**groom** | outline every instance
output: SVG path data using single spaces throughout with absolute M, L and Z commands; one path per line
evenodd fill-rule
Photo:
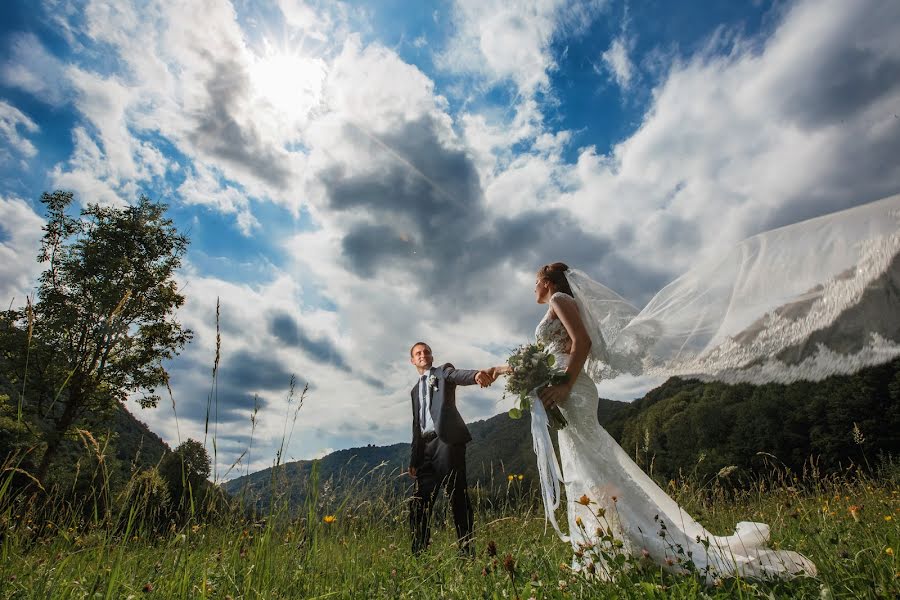
M 472 385 L 477 383 L 483 387 L 489 386 L 493 379 L 487 371 L 458 370 L 448 363 L 434 368 L 431 348 L 425 342 L 417 342 L 410 350 L 410 361 L 419 373 L 419 378 L 411 391 L 413 418 L 413 433 L 409 473 L 415 479 L 416 490 L 411 502 L 410 521 L 413 536 L 412 551 L 418 555 L 427 548 L 430 538 L 430 520 L 433 504 L 439 488 L 444 487 L 449 497 L 461 554 L 475 556 L 472 539 L 473 513 L 466 486 L 465 444 L 471 440 L 471 436 L 456 406 L 455 393 L 457 385 Z

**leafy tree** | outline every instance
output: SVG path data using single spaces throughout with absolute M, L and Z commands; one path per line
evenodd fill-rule
M 25 422 L 17 418 L 16 407 L 10 400 L 8 395 L 0 394 L 0 461 L 5 469 L 12 468 L 13 478 L 11 485 L 14 490 L 28 484 L 31 480 L 26 474 L 34 468 L 31 451 L 35 444 L 34 435 Z
M 211 471 L 210 458 L 203 444 L 193 439 L 189 439 L 177 446 L 174 451 L 167 454 L 162 459 L 159 470 L 161 475 L 168 484 L 171 497 L 176 506 L 181 506 L 187 501 L 188 496 L 197 497 L 205 491 L 207 480 Z
M 162 362 L 175 356 L 191 338 L 191 332 L 180 325 L 174 314 L 184 301 L 173 278 L 189 243 L 165 215 L 167 206 L 142 196 L 135 205 L 121 208 L 88 205 L 76 219 L 67 213 L 74 197 L 70 192 L 43 193 L 41 200 L 48 213 L 38 261 L 47 265 L 40 277 L 35 306 L 4 312 L 0 341 L 7 362 L 14 363 L 10 383 L 26 391 L 24 407 L 42 427 L 45 448 L 35 475 L 43 481 L 65 438 L 77 425 L 109 413 L 131 393 L 140 393 L 142 407 L 154 407 L 160 399 L 155 390 L 168 381 Z

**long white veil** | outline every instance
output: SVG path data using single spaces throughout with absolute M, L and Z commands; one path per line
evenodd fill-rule
M 622 375 L 687 376 L 731 382 L 767 383 L 822 379 L 831 375 L 850 373 L 900 356 L 900 195 L 750 237 L 716 259 L 693 268 L 658 292 L 641 311 L 613 291 L 575 268 L 565 273 L 593 345 L 584 370 L 597 382 Z M 547 517 L 561 538 L 566 539 L 552 517 L 559 500 L 561 475 L 540 402 L 532 403 L 532 427 Z M 620 462 L 655 505 L 662 506 L 671 501 L 619 448 Z M 815 566 L 797 563 L 809 573 Z M 619 447 L 609 438 L 613 454 Z
M 666 376 L 681 375 L 732 382 L 789 382 L 801 379 L 818 380 L 832 375 L 850 373 L 900 356 L 900 195 L 770 231 L 746 239 L 717 260 L 698 265 L 665 287 L 640 311 L 611 290 L 575 268 L 565 273 L 593 343 L 586 371 L 596 380 L 613 378 L 621 374 Z

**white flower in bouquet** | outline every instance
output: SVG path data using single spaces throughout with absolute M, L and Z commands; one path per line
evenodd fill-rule
M 553 355 L 545 350 L 542 343 L 520 345 L 506 361 L 512 370 L 507 380 L 504 396 L 508 393 L 517 396 L 518 400 L 509 411 L 509 416 L 515 419 L 520 418 L 523 411 L 530 411 L 533 391 L 538 393 L 546 387 L 566 382 L 569 375 L 563 370 L 556 367 L 556 361 Z M 568 425 L 558 406 L 547 409 L 550 424 L 556 429 L 561 429 Z

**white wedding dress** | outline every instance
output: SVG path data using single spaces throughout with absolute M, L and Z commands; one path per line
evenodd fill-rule
M 602 578 L 610 575 L 608 560 L 620 551 L 650 560 L 673 572 L 697 569 L 710 581 L 726 576 L 763 577 L 816 573 L 814 564 L 798 553 L 767 548 L 769 530 L 765 524 L 741 522 L 731 536 L 713 536 L 668 497 L 597 422 L 598 392 L 594 383 L 623 374 L 697 377 L 708 380 L 757 383 L 817 380 L 889 361 L 900 356 L 900 199 L 899 195 L 754 236 L 708 262 L 697 266 L 665 287 L 641 311 L 581 271 L 570 269 L 565 273 L 592 344 L 590 355 L 567 400 L 559 405 L 569 425 L 559 432 L 560 469 L 549 437 L 547 417 L 540 400 L 532 401 L 532 432 L 547 519 L 563 539 L 571 541 L 576 554 L 575 567 L 587 565 Z M 563 367 L 568 363 L 569 336 L 559 319 L 549 319 L 550 311 L 536 328 L 536 339 L 545 344 Z M 565 485 L 569 536 L 562 535 L 553 511 L 561 505 L 560 483 Z
M 796 552 L 771 550 L 766 547 L 769 531 L 766 525 L 758 523 L 739 523 L 733 536 L 721 537 L 712 535 L 683 510 L 633 462 L 597 419 L 598 399 L 597 387 L 583 370 L 577 379 L 567 400 L 559 405 L 569 425 L 558 433 L 560 459 L 565 489 L 570 541 L 577 556 L 572 567 L 579 570 L 588 566 L 600 578 L 611 579 L 610 559 L 620 553 L 652 561 L 675 573 L 696 569 L 710 581 L 720 577 L 738 574 L 745 577 L 785 576 L 802 572 L 813 575 L 817 572 L 813 563 Z M 567 366 L 569 338 L 559 319 L 549 319 L 550 311 L 536 329 L 536 338 L 552 352 L 563 369 Z

